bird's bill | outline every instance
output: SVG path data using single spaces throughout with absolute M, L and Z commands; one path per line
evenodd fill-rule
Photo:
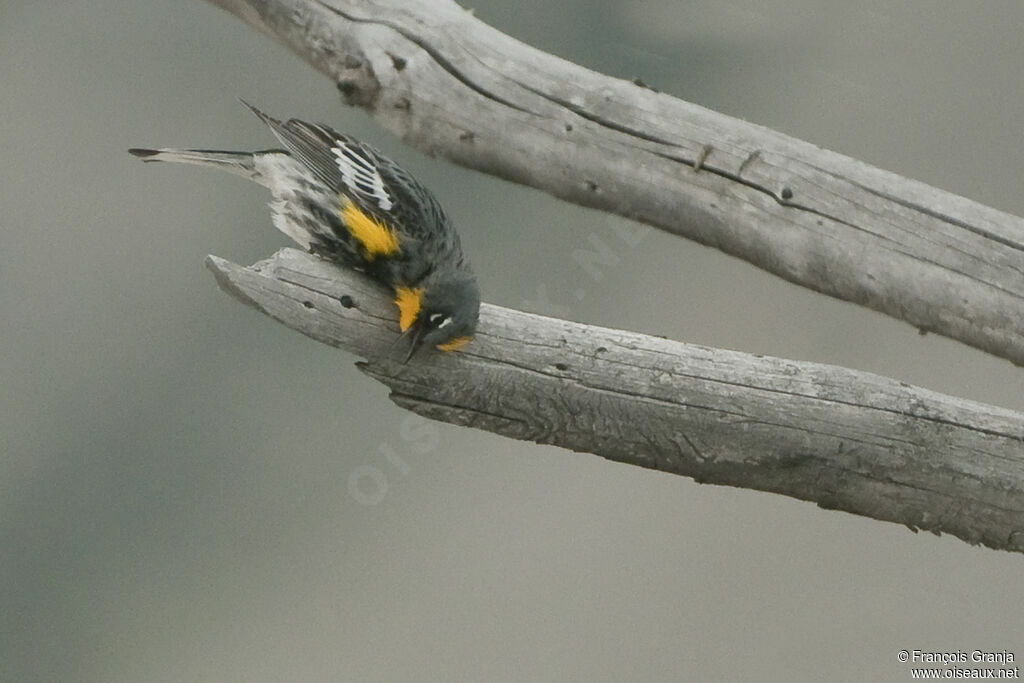
M 400 333 L 392 342 L 389 349 L 393 350 L 395 346 L 401 343 L 411 336 L 414 330 L 414 327 L 409 327 Z
M 411 333 L 412 337 L 409 350 L 407 355 L 402 364 L 408 363 L 421 347 L 426 330 L 426 326 L 418 321 L 403 334 L 403 337 Z

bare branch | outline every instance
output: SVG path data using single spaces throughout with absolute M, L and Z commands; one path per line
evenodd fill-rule
M 253 267 L 242 267 L 212 256 L 207 261 L 224 290 L 301 333 L 370 360 L 359 365 L 365 373 L 389 386 L 394 403 L 428 417 L 526 440 L 597 454 L 612 460 L 692 477 L 697 481 L 770 491 L 815 502 L 820 506 L 952 535 L 995 548 L 1024 552 L 1024 415 L 940 394 L 875 375 L 842 368 L 713 349 L 484 305 L 477 340 L 459 354 L 428 352 L 403 366 L 403 349 L 392 346 L 396 333 L 395 312 L 387 292 L 364 276 L 295 250 L 286 249 Z
M 210 0 L 285 44 L 335 81 L 349 102 L 367 108 L 381 123 L 414 146 L 467 166 L 544 190 L 569 201 L 626 216 L 718 248 L 805 287 L 881 311 L 922 329 L 947 336 L 1024 365 L 1024 220 L 752 124 L 717 113 L 632 83 L 601 75 L 525 45 L 485 25 L 448 0 Z

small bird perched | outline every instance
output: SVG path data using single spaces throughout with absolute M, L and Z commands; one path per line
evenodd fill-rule
M 282 123 L 245 103 L 271 130 L 285 148 L 252 152 L 181 149 L 129 149 L 130 153 L 147 161 L 166 161 L 212 166 L 241 175 L 272 190 L 272 224 L 307 250 L 369 275 L 393 290 L 402 336 L 413 335 L 407 362 L 423 344 L 451 352 L 471 341 L 477 323 L 480 301 L 477 283 L 453 225 L 432 193 L 404 170 L 371 147 L 326 126 L 292 119 Z

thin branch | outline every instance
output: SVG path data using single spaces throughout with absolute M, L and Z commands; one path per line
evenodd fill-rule
M 295 250 L 284 249 L 269 260 L 246 268 L 212 256 L 206 262 L 225 291 L 304 335 L 369 359 L 358 366 L 367 374 L 389 386 L 395 404 L 431 418 L 694 478 L 698 481 L 775 492 L 873 518 L 957 536 L 969 542 L 1024 552 L 1024 415 L 936 393 L 879 376 L 838 367 L 713 349 L 484 305 L 477 340 L 460 353 L 427 352 L 403 366 L 403 348 L 392 346 L 397 332 L 394 309 L 387 292 L 364 276 Z
M 520 43 L 481 22 L 449 0 L 209 0 L 280 41 L 334 80 L 350 104 L 362 106 L 411 145 L 454 162 L 541 189 L 566 200 L 629 217 L 728 252 L 802 286 L 881 311 L 926 331 L 940 333 L 1024 366 L 1024 220 L 750 123 L 740 121 L 632 83 L 604 76 Z

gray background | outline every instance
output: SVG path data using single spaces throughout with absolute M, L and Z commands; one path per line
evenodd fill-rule
M 442 425 L 429 433 L 388 402 L 384 390 L 354 369 L 353 358 L 290 332 L 221 294 L 201 263 L 208 252 L 248 264 L 288 243 L 271 228 L 261 187 L 198 168 L 144 166 L 123 153 L 128 146 L 183 145 L 249 149 L 273 145 L 267 131 L 235 100 L 241 95 L 274 114 L 326 121 L 379 145 L 433 187 L 460 227 L 489 302 L 520 307 L 543 285 L 569 318 L 745 351 L 840 364 L 1024 411 L 1024 370 L 865 310 L 802 290 L 710 249 L 650 231 L 596 282 L 571 262 L 572 249 L 594 231 L 613 245 L 624 222 L 434 160 L 405 147 L 358 111 L 343 108 L 330 82 L 238 21 L 201 2 L 7 0 L 0 5 L 0 346 L 0 681 L 559 680 L 908 680 L 897 650 L 1009 649 L 1024 658 L 1024 563 L 1016 557 L 762 493 L 697 485 L 685 479 Z M 474 0 L 477 16 L 527 42 L 615 76 L 639 76 L 669 93 L 780 130 L 1018 214 L 1024 213 L 1022 2 L 777 0 L 574 2 Z M 385 477 L 373 506 L 350 491 L 349 479 L 369 466 Z

